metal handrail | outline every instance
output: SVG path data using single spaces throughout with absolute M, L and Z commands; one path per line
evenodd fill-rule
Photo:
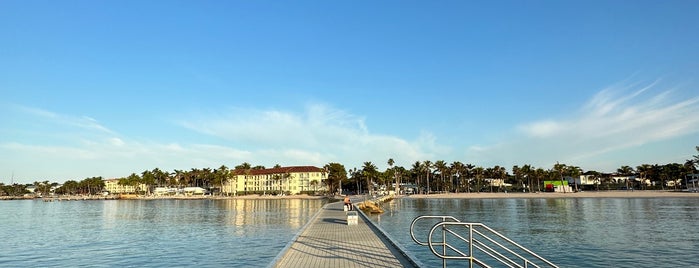
M 425 216 L 419 216 L 414 219 L 411 223 L 410 230 L 411 237 L 413 241 L 420 245 L 425 246 L 429 245 L 428 244 L 427 242 L 422 242 L 418 240 L 415 236 L 413 231 L 414 227 L 414 226 L 419 220 L 426 219 L 441 219 L 442 222 L 446 222 L 447 220 L 448 219 L 454 222 L 460 222 L 459 220 L 454 217 L 450 216 L 435 216 L 427 215 Z
M 540 267 L 537 263 L 545 265 L 549 267 L 557 267 L 556 265 L 485 225 L 481 223 L 472 223 L 462 222 L 451 216 L 419 216 L 414 219 L 410 227 L 410 233 L 413 240 L 419 245 L 428 246 L 434 255 L 442 259 L 443 267 L 446 267 L 446 260 L 453 259 L 468 260 L 470 268 L 475 264 L 481 267 L 491 267 L 482 260 L 476 257 L 474 253 L 482 253 L 495 260 L 505 266 L 515 268 Z M 414 228 L 417 222 L 426 219 L 436 219 L 441 220 L 430 229 L 426 242 L 418 240 L 415 236 Z M 447 242 L 447 236 L 454 237 L 459 241 L 465 242 L 468 246 L 468 250 L 461 250 L 452 244 Z M 437 229 L 441 229 L 441 241 L 435 241 L 433 238 Z M 465 236 L 458 232 L 465 230 L 469 233 Z M 434 247 L 441 247 L 441 252 Z M 502 240 L 499 242 L 495 239 Z

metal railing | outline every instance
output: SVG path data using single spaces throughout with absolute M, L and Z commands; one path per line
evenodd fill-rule
M 510 268 L 547 267 L 557 267 L 556 265 L 492 229 L 481 223 L 470 223 L 462 222 L 451 216 L 418 216 L 412 222 L 410 228 L 410 234 L 413 240 L 419 245 L 428 246 L 434 255 L 442 259 L 443 267 L 446 267 L 447 260 L 465 260 L 469 263 L 468 267 L 474 267 L 474 263 L 481 267 L 492 267 L 488 264 L 495 262 Z M 418 240 L 415 235 L 414 229 L 417 222 L 425 219 L 440 220 L 430 229 L 426 242 Z M 441 240 L 434 236 L 441 234 Z

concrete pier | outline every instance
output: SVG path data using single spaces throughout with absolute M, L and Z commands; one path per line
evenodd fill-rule
M 325 205 L 317 215 L 312 219 L 292 242 L 287 247 L 274 262 L 272 267 L 394 267 L 416 267 L 417 265 L 408 258 L 396 247 L 367 222 L 361 211 L 356 224 L 348 225 L 346 212 L 344 212 L 342 202 L 336 202 Z

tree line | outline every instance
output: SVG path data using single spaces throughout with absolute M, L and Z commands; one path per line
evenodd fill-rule
M 549 168 L 537 167 L 529 164 L 515 165 L 511 168 L 511 174 L 504 166 L 483 167 L 457 161 L 449 163 L 443 160 L 432 161 L 428 160 L 414 162 L 409 168 L 394 166 L 395 162 L 391 157 L 387 161 L 387 168 L 383 171 L 379 170 L 373 162 L 364 162 L 360 168 L 346 169 L 341 163 L 331 163 L 325 166 L 329 173 L 327 182 L 331 190 L 340 187 L 345 191 L 358 192 L 369 192 L 382 185 L 387 189 L 391 189 L 391 185 L 403 183 L 415 185 L 420 193 L 445 192 L 489 192 L 510 190 L 515 191 L 542 191 L 543 181 L 559 180 L 565 185 L 569 177 L 578 178 L 582 175 L 587 175 L 594 183 L 594 190 L 605 190 L 618 189 L 622 187 L 640 189 L 666 189 L 669 181 L 682 181 L 688 174 L 696 174 L 699 163 L 699 154 L 682 164 L 676 163 L 671 163 L 663 165 L 655 164 L 643 164 L 634 168 L 626 165 L 619 167 L 614 174 L 610 173 L 604 173 L 593 170 L 586 171 L 577 166 L 558 163 Z M 614 181 L 613 176 L 636 176 L 640 181 L 632 180 Z M 505 189 L 501 184 L 496 185 L 490 183 L 493 179 L 513 185 Z M 672 188 L 678 189 L 681 184 L 673 183 Z M 576 191 L 582 185 L 572 184 Z M 650 182 L 651 186 L 646 185 L 646 181 Z M 695 149 L 699 152 L 699 145 Z
M 395 183 L 408 183 L 416 186 L 421 193 L 444 192 L 488 192 L 509 190 L 514 191 L 542 191 L 543 181 L 560 180 L 562 184 L 567 177 L 577 178 L 581 175 L 589 175 L 596 183 L 596 190 L 613 189 L 620 187 L 632 187 L 638 189 L 666 189 L 667 182 L 685 178 L 689 174 L 696 174 L 699 163 L 699 146 L 696 146 L 697 154 L 683 164 L 673 163 L 663 165 L 653 164 L 643 164 L 636 167 L 624 166 L 619 167 L 614 175 L 625 176 L 636 176 L 642 181 L 650 181 L 653 187 L 636 181 L 626 181 L 621 185 L 611 179 L 613 175 L 592 170 L 585 171 L 577 166 L 558 163 L 549 168 L 537 167 L 528 164 L 512 166 L 510 173 L 504 166 L 483 167 L 457 161 L 449 163 L 443 160 L 432 161 L 428 160 L 414 162 L 409 168 L 395 165 L 395 161 L 391 157 L 387 161 L 387 168 L 381 172 L 373 162 L 366 162 L 359 168 L 346 169 L 343 164 L 334 162 L 326 164 L 323 168 L 327 171 L 328 176 L 324 183 L 330 193 L 335 193 L 340 190 L 358 193 L 374 191 L 382 186 L 386 189 L 391 189 Z M 245 162 L 231 169 L 224 165 L 217 168 L 193 168 L 189 170 L 176 170 L 169 172 L 156 168 L 120 178 L 119 184 L 127 186 L 146 185 L 147 192 L 153 187 L 201 187 L 207 189 L 221 189 L 226 181 L 235 173 L 258 169 L 266 169 L 261 165 L 254 166 Z M 68 180 L 62 186 L 55 189 L 55 193 L 75 195 L 80 194 L 87 195 L 100 193 L 105 187 L 103 177 L 91 177 L 80 181 Z M 27 193 L 26 185 L 17 184 L 7 185 L 0 183 L 0 196 L 7 195 L 17 196 Z M 46 193 L 59 184 L 46 181 L 33 183 L 37 192 Z M 513 185 L 509 188 L 503 189 L 502 185 L 491 184 L 489 179 L 495 179 Z M 274 168 L 282 167 L 278 163 Z M 675 189 L 680 185 L 674 184 Z

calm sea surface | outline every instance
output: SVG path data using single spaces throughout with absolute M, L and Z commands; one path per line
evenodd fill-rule
M 217 267 L 265 267 L 273 260 L 293 237 L 324 204 L 323 200 L 284 199 L 280 200 L 119 200 L 43 202 L 39 200 L 0 201 L 0 267 Z
M 385 205 L 386 213 L 372 218 L 395 240 L 428 267 L 441 267 L 441 262 L 427 248 L 415 244 L 409 236 L 410 223 L 416 217 L 422 215 L 450 215 L 467 222 L 481 222 L 555 263 L 561 267 L 699 267 L 699 198 L 636 198 L 514 199 L 417 199 L 406 198 L 395 200 Z M 458 262 L 448 262 L 458 268 Z M 429 230 L 425 229 L 424 238 Z
M 266 267 L 326 201 L 319 200 L 296 200 L 122 200 L 43 202 L 39 200 L 0 201 L 0 267 Z M 699 198 L 663 198 L 519 199 L 418 199 L 404 198 L 386 204 L 387 213 L 372 218 L 399 243 L 428 267 L 441 267 L 441 263 L 426 248 L 415 245 L 409 235 L 409 224 L 418 215 L 452 215 L 464 221 L 484 223 L 563 267 L 699 267 Z

